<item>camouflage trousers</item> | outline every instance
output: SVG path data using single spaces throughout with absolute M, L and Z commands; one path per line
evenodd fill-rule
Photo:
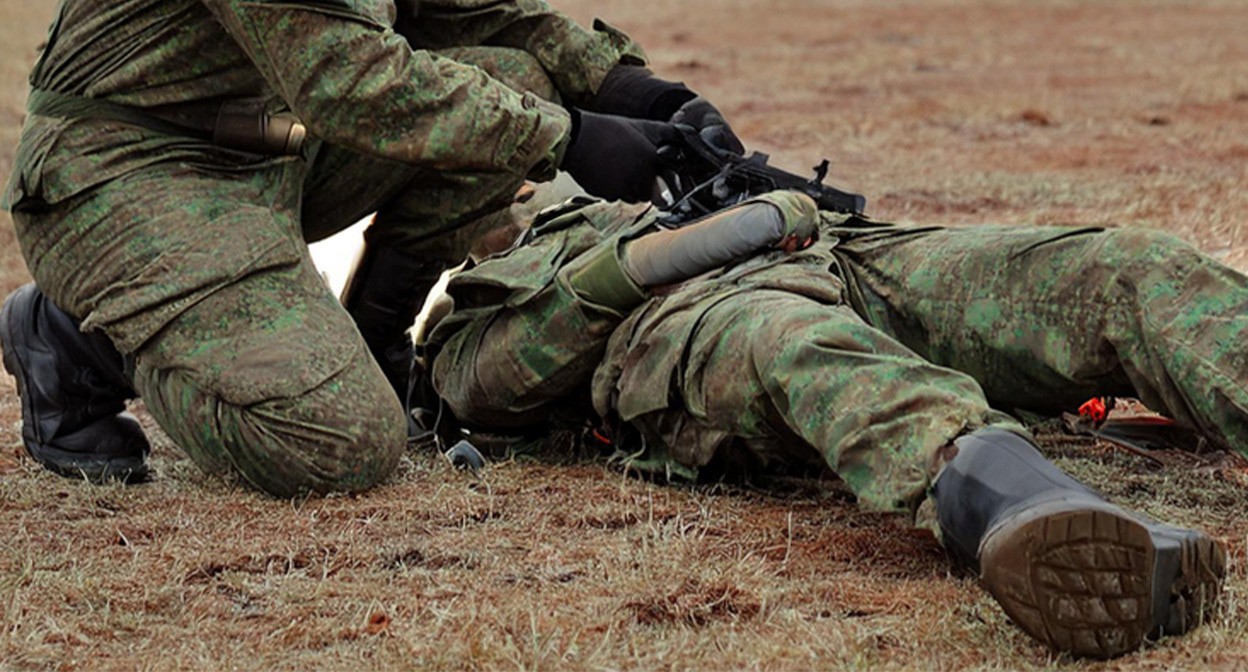
M 813 250 L 786 257 L 780 252 L 671 288 L 624 316 L 581 301 L 559 275 L 541 280 L 541 264 L 503 260 L 496 270 L 483 263 L 452 295 L 468 308 L 466 318 L 437 328 L 445 342 L 434 365 L 435 383 L 457 414 L 482 425 L 524 426 L 557 407 L 575 406 L 588 385 L 598 416 L 641 437 L 632 464 L 691 477 L 705 471 L 770 469 L 791 464 L 824 465 L 839 474 L 867 508 L 911 511 L 920 504 L 941 464 L 940 450 L 959 435 L 988 425 L 1025 432 L 1004 410 L 1069 411 L 1092 395 L 1132 395 L 1239 452 L 1248 451 L 1248 357 L 1242 344 L 1248 324 L 1248 280 L 1168 235 L 1145 230 L 1008 227 L 945 228 L 874 225 L 852 221 L 826 221 L 823 239 Z M 495 310 L 473 309 L 481 290 L 532 271 Z M 564 240 L 562 266 L 574 266 L 576 246 Z
M 369 213 L 378 213 L 366 236 L 370 244 L 396 246 L 413 255 L 451 265 L 461 262 L 476 235 L 483 214 L 508 204 L 523 178 L 500 174 L 451 174 L 378 160 L 314 141 L 305 157 L 258 157 L 114 123 L 94 120 L 71 122 L 56 149 L 91 157 L 97 146 L 114 151 L 119 142 L 151 154 L 146 166 L 74 194 L 30 193 L 13 207 L 18 238 L 37 285 L 63 310 L 83 320 L 83 330 L 102 329 L 123 353 L 132 356 L 134 387 L 162 428 L 199 464 L 212 472 L 234 470 L 258 488 L 281 497 L 305 491 L 356 490 L 370 486 L 393 470 L 404 445 L 406 423 L 399 403 L 349 317 L 312 266 L 306 244 L 341 230 Z M 442 53 L 481 66 L 510 85 L 554 98 L 554 89 L 535 59 L 521 51 L 493 48 L 465 48 Z M 28 184 L 55 185 L 56 174 L 28 178 Z

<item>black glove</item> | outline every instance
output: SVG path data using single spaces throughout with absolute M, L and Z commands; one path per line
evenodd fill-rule
M 670 123 L 599 114 L 578 110 L 572 110 L 573 123 L 571 140 L 560 167 L 567 172 L 589 193 L 606 199 L 639 202 L 649 200 L 653 195 L 659 173 L 668 167 L 665 161 L 659 157 L 658 149 L 661 145 L 676 142 L 679 137 L 677 130 Z
M 585 108 L 591 111 L 606 114 L 659 121 L 667 121 L 683 104 L 698 96 L 681 82 L 672 82 L 655 77 L 649 69 L 639 66 L 617 65 L 606 75 L 595 96 Z
M 652 120 L 687 124 L 700 131 L 710 128 L 715 128 L 713 135 L 716 141 L 708 140 L 717 146 L 738 155 L 744 154 L 744 146 L 729 126 L 718 109 L 680 82 L 670 82 L 656 77 L 645 67 L 618 64 L 607 74 L 587 109 L 601 113 Z
M 704 140 L 717 148 L 742 156 L 745 151 L 744 145 L 729 126 L 720 111 L 704 98 L 698 96 L 684 103 L 670 118 L 671 123 L 689 125 L 699 130 Z

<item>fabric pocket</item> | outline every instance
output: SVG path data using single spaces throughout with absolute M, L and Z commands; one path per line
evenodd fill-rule
M 36 117 L 30 117 L 23 128 L 14 159 L 14 169 L 0 199 L 0 208 L 11 211 L 20 209 L 24 203 L 42 199 L 40 178 L 43 172 L 43 165 L 56 136 L 67 123 L 62 121 Z

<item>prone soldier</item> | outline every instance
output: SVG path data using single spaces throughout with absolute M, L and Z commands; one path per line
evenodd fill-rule
M 805 193 L 773 192 L 671 231 L 658 225 L 664 214 L 618 203 L 573 202 L 536 220 L 528 242 L 456 275 L 447 288 L 455 307 L 429 334 L 433 383 L 455 417 L 469 427 L 507 433 L 540 428 L 575 407 L 606 427 L 631 468 L 689 478 L 807 466 L 831 468 L 869 509 L 912 513 L 929 497 L 934 504 L 943 542 L 953 556 L 978 570 L 986 587 L 1019 626 L 1053 650 L 1109 658 L 1138 648 L 1146 638 L 1186 632 L 1209 617 L 1225 574 L 1225 550 L 1201 531 L 1169 526 L 1115 506 L 1044 459 L 1023 427 L 999 408 L 1053 413 L 1096 394 L 1134 395 L 1224 447 L 1248 453 L 1248 358 L 1240 345 L 1248 323 L 1248 279 L 1168 235 L 1145 230 L 1041 227 L 904 227 L 877 223 L 851 214 L 820 211 Z

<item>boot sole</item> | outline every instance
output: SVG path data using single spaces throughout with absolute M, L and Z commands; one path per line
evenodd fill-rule
M 110 458 L 88 457 L 46 445 L 33 434 L 34 420 L 28 417 L 27 405 L 22 403 L 22 428 L 23 448 L 30 457 L 50 471 L 64 477 L 82 479 L 94 483 L 117 480 L 127 483 L 141 483 L 149 479 L 149 472 L 145 458 Z M 3 351 L 2 359 L 5 370 L 15 379 L 19 397 L 26 399 L 31 382 L 27 380 L 26 367 L 21 366 L 17 354 L 18 349 L 32 349 L 14 323 L 27 323 L 33 318 L 29 313 L 15 316 L 16 305 L 30 303 L 18 295 L 35 291 L 33 285 L 25 285 L 14 291 L 5 301 L 0 311 L 0 347 Z
M 1053 649 L 1084 657 L 1110 658 L 1139 649 L 1147 639 L 1182 634 L 1207 621 L 1213 613 L 1225 573 L 1225 552 L 1219 544 L 1201 532 L 1139 521 L 1113 505 L 1082 502 L 1052 502 L 1037 506 L 987 534 L 980 554 L 984 585 L 1018 626 Z

